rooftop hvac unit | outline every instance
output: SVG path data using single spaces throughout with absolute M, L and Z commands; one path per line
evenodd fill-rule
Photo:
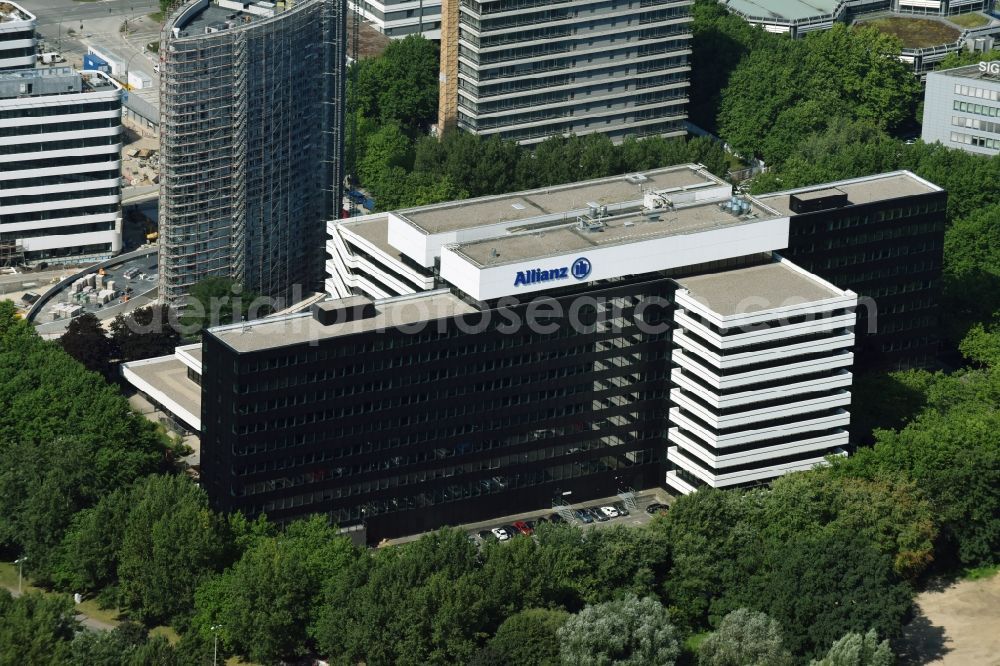
M 640 184 L 645 182 L 649 179 L 645 175 L 638 173 L 634 174 L 630 174 L 625 176 L 625 181 L 631 184 Z

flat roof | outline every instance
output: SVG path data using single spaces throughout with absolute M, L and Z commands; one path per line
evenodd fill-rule
M 690 297 L 722 317 L 768 310 L 789 305 L 795 305 L 842 296 L 843 292 L 834 288 L 803 271 L 795 269 L 788 261 L 776 261 L 770 263 L 715 273 L 675 279 L 680 286 L 689 291 Z
M 127 368 L 140 379 L 153 387 L 160 390 L 187 412 L 196 416 L 200 416 L 201 387 L 187 376 L 188 367 L 174 356 L 170 355 L 145 362 L 141 362 L 127 364 Z
M 374 301 L 376 312 L 374 317 L 358 319 L 325 326 L 314 319 L 311 313 L 302 313 L 259 320 L 251 322 L 210 328 L 209 333 L 239 353 L 245 353 L 311 342 L 376 330 L 409 325 L 477 312 L 475 308 L 445 289 L 429 292 Z M 341 302 L 347 307 L 353 297 L 346 299 L 336 299 L 331 302 Z
M 340 227 L 366 240 L 388 255 L 401 261 L 405 255 L 388 242 L 388 213 L 369 219 L 355 222 L 346 220 L 340 223 Z
M 9 2 L 0 2 L 0 23 L 15 21 L 23 21 L 35 19 L 35 16 L 19 5 Z
M 792 21 L 827 16 L 831 16 L 840 3 L 839 0 L 723 0 L 723 4 L 735 12 L 746 17 Z
M 785 215 L 796 215 L 789 207 L 789 195 L 799 195 L 830 190 L 836 190 L 847 195 L 850 204 L 863 204 L 915 195 L 941 191 L 943 189 L 907 171 L 897 171 L 813 186 L 755 196 L 755 198 Z
M 943 77 L 953 77 L 980 80 L 981 81 L 996 84 L 1000 84 L 1000 75 L 980 71 L 978 63 L 976 64 L 963 66 L 947 69 L 928 72 L 928 76 Z
M 694 233 L 725 227 L 732 227 L 785 216 L 763 206 L 749 198 L 743 198 L 752 205 L 748 215 L 738 217 L 722 209 L 717 201 L 677 207 L 671 210 L 660 210 L 656 221 L 640 208 L 607 218 L 601 232 L 582 229 L 573 221 L 565 225 L 532 232 L 516 233 L 458 245 L 454 248 L 457 253 L 479 267 L 498 266 L 569 253 L 669 236 Z
M 700 165 L 688 164 L 641 172 L 637 174 L 623 175 L 520 192 L 400 210 L 392 213 L 428 234 L 434 234 L 568 212 L 587 208 L 590 204 L 607 205 L 643 199 L 642 190 L 658 190 L 705 185 L 726 185 Z M 626 179 L 638 175 L 642 178 L 642 182 L 631 182 Z

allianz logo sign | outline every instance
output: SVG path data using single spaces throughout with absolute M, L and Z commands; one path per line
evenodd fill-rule
M 517 272 L 514 284 L 515 287 L 537 284 L 543 282 L 567 279 L 571 276 L 579 281 L 588 277 L 592 270 L 592 263 L 587 259 L 582 257 L 575 260 L 571 266 L 548 269 L 533 268 Z
M 991 74 L 995 75 L 1000 74 L 1000 61 L 993 61 L 989 62 L 983 61 L 978 62 L 978 68 L 979 72 Z

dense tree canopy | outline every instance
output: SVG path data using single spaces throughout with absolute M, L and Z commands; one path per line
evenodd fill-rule
M 231 541 L 227 536 L 225 521 L 209 510 L 206 494 L 186 476 L 151 476 L 136 488 L 125 525 L 118 560 L 118 574 L 123 604 L 139 619 L 148 622 L 183 621 L 194 605 L 195 590 L 200 583 L 225 566 Z
M 764 613 L 742 608 L 731 612 L 724 617 L 717 630 L 706 639 L 698 648 L 698 666 L 790 666 L 794 663 L 791 655 L 785 647 L 781 627 L 776 621 Z
M 829 30 L 817 31 L 800 40 L 773 40 L 763 48 L 751 50 L 735 69 L 722 93 L 719 115 L 719 132 L 736 152 L 747 157 L 760 157 L 770 164 L 780 163 L 792 152 L 801 137 L 824 130 L 837 118 L 870 123 L 883 129 L 893 129 L 911 118 L 920 90 L 919 83 L 907 66 L 898 59 L 901 46 L 898 40 L 873 28 L 850 27 L 837 23 Z
M 64 533 L 76 512 L 91 506 L 116 489 L 128 486 L 135 479 L 165 467 L 167 444 L 152 424 L 134 413 L 117 389 L 67 355 L 58 344 L 41 340 L 30 327 L 15 318 L 13 308 L 0 304 L 0 403 L 0 545 L 9 551 L 28 554 L 27 569 L 41 581 L 48 579 Z
M 569 618 L 557 632 L 560 642 L 560 652 L 563 663 L 581 666 L 673 666 L 680 653 L 677 631 L 671 623 L 667 611 L 655 597 L 638 598 L 631 594 L 620 599 L 586 607 L 577 614 Z
M 850 633 L 835 642 L 825 656 L 820 659 L 811 661 L 809 666 L 892 666 L 894 658 L 887 640 L 879 642 L 877 634 L 873 629 L 865 633 Z
M 195 629 L 207 636 L 212 636 L 211 626 L 219 626 L 219 637 L 228 650 L 245 656 L 252 661 L 272 663 L 284 657 L 304 656 L 309 650 L 308 628 L 315 620 L 319 593 L 324 583 L 342 568 L 350 566 L 356 554 L 348 539 L 329 526 L 323 517 L 294 523 L 281 533 L 255 538 L 237 562 L 221 576 L 199 588 L 196 598 Z
M 118 352 L 121 360 L 127 362 L 171 354 L 176 346 L 181 342 L 177 318 L 169 305 L 154 304 L 134 310 L 126 315 L 118 314 L 109 326 L 114 346 Z
M 87 312 L 70 320 L 65 333 L 59 338 L 59 342 L 64 351 L 86 368 L 107 378 L 111 376 L 110 360 L 115 354 L 114 344 L 107 336 L 98 318 L 92 313 Z

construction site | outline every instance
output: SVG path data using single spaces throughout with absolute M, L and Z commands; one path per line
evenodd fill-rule
M 345 55 L 347 25 L 341 4 L 330 0 L 306 0 L 287 8 L 272 3 L 195 0 L 175 10 L 162 27 L 160 86 L 160 295 L 171 302 L 183 297 L 195 283 L 212 276 L 230 276 L 247 289 L 266 296 L 285 297 L 296 284 L 310 287 L 322 280 L 325 221 L 336 214 L 340 202 Z

